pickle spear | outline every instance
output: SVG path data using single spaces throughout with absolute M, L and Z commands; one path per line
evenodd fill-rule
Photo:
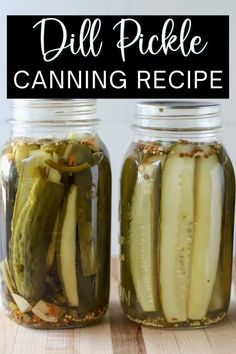
M 22 167 L 20 177 L 19 176 L 18 189 L 16 195 L 15 207 L 14 208 L 12 223 L 12 231 L 14 234 L 14 229 L 16 226 L 17 221 L 19 217 L 19 213 L 21 212 L 24 205 L 25 205 L 28 198 L 28 195 L 32 187 L 35 182 L 35 179 L 40 177 L 40 171 L 38 163 L 36 163 L 35 159 L 31 158 L 28 158 L 24 163 Z
M 166 318 L 169 323 L 187 321 L 187 305 L 190 276 L 190 266 L 192 245 L 193 233 L 194 209 L 194 180 L 195 160 L 192 155 L 193 145 L 191 144 L 180 143 L 173 146 L 172 150 L 168 155 L 164 167 L 162 180 L 161 203 L 161 219 L 160 230 L 161 234 L 160 247 L 160 283 L 162 308 Z
M 158 202 L 158 193 L 157 189 L 160 184 L 160 176 L 161 162 L 157 161 L 156 163 L 144 164 L 139 166 L 139 169 L 132 199 L 131 211 L 130 234 L 130 264 L 133 282 L 137 299 L 143 311 L 148 312 L 156 311 L 158 307 L 158 294 L 157 285 L 158 281 L 157 274 L 157 259 L 155 249 L 157 249 L 157 231 L 159 207 Z
M 58 232 L 59 223 L 60 217 L 60 212 L 58 212 L 56 220 L 54 226 L 53 230 L 52 235 L 51 241 L 49 246 L 46 261 L 47 271 L 49 271 L 53 265 L 56 252 L 56 243 Z
M 2 208 L 6 214 L 6 218 L 1 220 L 1 224 L 2 228 L 6 230 L 6 238 L 1 236 L 1 241 L 0 260 L 7 256 L 8 258 L 10 249 L 9 241 L 11 238 L 11 222 L 13 214 L 18 181 L 18 175 L 16 167 L 14 160 L 10 160 L 8 163 L 8 169 L 6 172 L 2 167 L 0 178 L 1 182 L 1 186 L 0 195 L 2 192 Z M 2 160 L 7 159 L 3 155 Z
M 110 266 L 110 249 L 111 209 L 111 174 L 110 165 L 108 157 L 101 153 L 95 153 L 94 156 L 98 166 L 98 181 L 97 204 L 97 233 L 96 256 L 96 269 L 97 273 L 96 280 L 96 295 L 97 299 L 105 298 L 106 300 L 109 296 L 109 286 L 108 286 L 110 279 Z
M 78 288 L 76 270 L 76 229 L 77 217 L 76 213 L 77 195 L 77 187 L 74 185 L 72 185 L 69 191 L 61 214 L 64 218 L 61 225 L 60 224 L 61 236 L 58 246 L 57 258 L 59 271 L 59 275 L 61 279 L 65 297 L 69 306 L 78 306 L 79 304 Z
M 51 157 L 50 153 L 48 153 L 42 150 L 37 149 L 31 151 L 28 158 L 24 160 L 19 179 L 18 185 L 18 189 L 16 195 L 16 200 L 15 205 L 12 222 L 12 231 L 13 233 L 20 213 L 28 198 L 28 195 L 37 178 L 40 179 L 42 172 L 41 168 L 44 166 L 44 161 Z M 60 183 L 60 176 L 59 178 L 51 181 Z M 49 172 L 50 176 L 53 174 L 50 167 L 48 174 Z
M 53 228 L 61 201 L 64 193 L 64 186 L 61 184 L 54 183 L 43 178 L 38 178 L 35 182 L 28 196 L 27 201 L 18 216 L 12 237 L 13 241 L 11 244 L 12 248 L 11 253 L 11 267 L 13 271 L 14 278 L 18 292 L 23 297 L 28 300 L 37 301 L 43 296 L 45 288 L 46 276 L 46 259 Z
M 195 218 L 194 237 L 191 264 L 190 285 L 188 307 L 188 317 L 191 319 L 201 319 L 206 315 L 211 298 L 213 289 L 215 282 L 220 249 L 221 235 L 222 212 L 223 202 L 223 172 L 216 154 L 209 155 L 210 150 L 210 146 L 201 146 L 205 157 L 202 157 L 196 161 L 195 186 Z
M 78 231 L 80 246 L 83 275 L 86 276 L 92 275 L 96 273 L 95 266 L 95 245 L 96 235 L 94 235 L 94 231 L 96 234 L 96 230 L 93 226 L 92 221 L 93 216 L 95 213 L 93 209 L 97 200 L 93 200 L 93 194 L 97 195 L 96 194 L 96 190 L 94 194 L 94 189 L 97 189 L 97 166 L 93 166 L 95 165 L 94 157 L 89 148 L 85 145 L 77 144 L 73 149 L 69 157 L 69 160 L 74 160 L 76 165 L 80 165 L 84 163 L 89 163 L 90 166 L 94 168 L 94 176 L 91 167 L 74 175 L 74 182 L 78 189 L 77 208 L 78 212 L 77 216 L 78 220 Z
M 83 275 L 81 259 L 81 255 L 79 238 L 77 236 L 76 245 L 76 267 L 78 283 L 77 290 L 78 288 L 79 306 L 78 312 L 81 313 L 86 313 L 93 310 L 94 306 L 96 302 L 95 293 L 95 281 L 97 277 L 97 273 L 96 275 L 85 276 Z M 102 290 L 105 292 L 105 289 Z
M 224 303 L 223 284 L 223 275 L 220 269 L 219 264 L 217 270 L 216 274 L 216 278 L 214 286 L 212 293 L 211 299 L 209 304 L 208 309 L 209 312 L 218 311 L 224 308 Z
M 138 164 L 141 163 L 143 156 L 138 156 L 135 152 L 126 157 L 122 168 L 122 172 L 120 182 L 120 204 L 119 208 L 120 230 L 120 249 L 121 259 L 120 266 L 121 278 L 123 283 L 128 284 L 126 291 L 129 295 L 128 301 L 125 302 L 121 295 L 120 298 L 123 307 L 130 304 L 132 298 L 136 301 L 135 289 L 134 289 L 131 271 L 130 268 L 130 224 L 132 220 L 131 217 L 131 202 L 134 189 L 136 182 L 138 171 Z M 122 259 L 123 255 L 126 257 Z
M 219 160 L 224 170 L 224 203 L 223 210 L 225 211 L 224 216 L 222 222 L 222 231 L 221 252 L 219 262 L 221 266 L 222 276 L 223 296 L 224 302 L 224 307 L 228 308 L 230 300 L 230 291 L 231 287 L 232 271 L 233 251 L 232 246 L 234 235 L 234 212 L 235 190 L 235 176 L 232 163 L 228 156 L 226 154 L 225 150 L 222 149 L 219 155 Z

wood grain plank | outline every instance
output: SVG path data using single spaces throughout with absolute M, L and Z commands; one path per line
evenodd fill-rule
M 154 328 L 144 327 L 143 325 L 142 330 L 143 336 L 147 354 L 182 354 L 182 352 L 179 347 L 174 334 L 174 331 L 168 330 L 163 330 Z
M 53 330 L 47 332 L 45 354 L 51 354 L 55 353 L 60 354 L 73 354 L 75 353 L 74 334 L 74 330 Z
M 110 321 L 111 327 L 111 333 L 113 346 L 114 354 L 122 354 L 126 353 L 139 354 L 146 354 L 146 351 L 142 333 L 141 326 L 131 322 L 123 315 L 121 311 L 120 306 L 117 302 L 112 302 L 110 307 L 109 314 Z
M 233 282 L 231 292 L 231 302 L 229 310 L 227 315 L 225 319 L 221 323 L 214 325 L 210 327 L 205 330 L 208 340 L 213 350 L 214 354 L 236 354 L 236 337 L 235 333 L 236 325 L 236 307 L 235 286 L 235 282 Z
M 113 354 L 113 351 L 111 335 L 111 330 L 109 322 L 107 316 L 102 322 L 96 325 L 89 327 L 82 328 L 74 331 L 74 353 L 83 354 Z
M 113 350 L 111 334 L 111 328 L 109 320 L 109 315 L 107 314 L 104 320 L 100 323 L 95 326 L 90 327 L 87 329 L 85 328 L 80 330 L 77 334 L 76 339 L 76 343 L 77 343 L 76 347 L 80 349 L 78 353 L 84 353 L 113 354 Z
M 38 330 L 26 328 L 22 326 L 19 326 L 15 339 L 15 341 L 12 353 L 17 354 L 26 354 L 30 353 L 35 354 L 45 354 L 46 350 L 47 335 L 47 331 L 45 330 Z M 6 354 L 11 354 L 10 352 Z
M 219 354 L 235 354 L 236 352 L 236 337 L 229 320 L 227 317 L 223 322 L 216 325 L 210 327 L 205 330 L 210 344 L 212 347 L 214 353 Z
M 227 313 L 227 317 L 233 329 L 236 330 L 236 304 L 235 289 L 233 289 L 233 293 L 231 294 L 233 294 L 231 303 L 228 314 Z
M 181 354 L 189 354 L 189 350 L 191 347 L 191 354 L 215 354 L 212 347 L 210 341 L 209 343 L 208 337 L 204 329 L 197 329 L 195 330 L 191 329 L 186 331 L 178 330 L 174 331 L 174 333 L 178 347 L 179 348 L 181 348 Z
M 7 318 L 1 311 L 0 314 L 0 353 L 3 354 L 8 354 L 13 353 L 13 349 L 18 329 L 18 325 L 12 321 Z
M 126 353 L 139 354 L 146 354 L 145 346 L 142 334 L 141 326 L 138 325 L 128 320 L 123 313 L 122 309 L 121 309 L 118 291 L 119 271 L 117 258 L 112 263 L 111 293 L 111 298 L 109 310 L 109 317 L 111 328 L 111 334 L 113 346 L 113 350 L 114 354 L 122 354 Z
M 116 259 L 112 264 L 111 297 L 109 312 L 104 321 L 94 326 L 71 330 L 51 330 L 51 331 L 27 329 L 19 326 L 0 313 L 0 354 L 114 354 L 124 354 L 128 353 L 137 354 L 225 354 L 236 354 L 236 312 L 235 283 L 232 288 L 232 298 L 229 312 L 225 320 L 221 323 L 205 329 L 180 331 L 182 330 L 164 330 L 142 327 L 129 321 L 124 315 L 120 306 L 118 292 L 118 281 L 119 277 L 118 262 Z

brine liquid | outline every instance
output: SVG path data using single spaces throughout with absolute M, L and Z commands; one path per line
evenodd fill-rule
M 1 245 L 0 258 L 2 302 L 8 315 L 19 323 L 30 327 L 49 328 L 58 328 L 77 327 L 93 323 L 103 317 L 108 306 L 109 290 L 110 238 L 111 182 L 110 165 L 104 145 L 91 137 L 79 140 L 40 140 L 16 139 L 5 146 L 1 159 Z
M 191 143 L 187 141 L 180 141 L 172 144 L 164 145 L 160 143 L 140 143 L 132 146 L 124 162 L 121 179 L 120 221 L 121 279 L 119 288 L 122 307 L 127 317 L 138 323 L 163 328 L 203 327 L 220 321 L 227 313 L 230 297 L 233 239 L 234 199 L 234 174 L 232 165 L 223 147 L 219 144 Z

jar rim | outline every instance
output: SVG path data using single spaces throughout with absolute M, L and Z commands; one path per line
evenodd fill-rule
M 17 122 L 28 123 L 43 123 L 48 122 L 55 123 L 66 122 L 68 121 L 77 123 L 88 122 L 96 122 L 99 120 L 96 118 L 97 106 L 97 99 L 16 99 L 12 101 L 12 119 L 7 122 L 13 124 Z
M 195 116 L 221 113 L 221 104 L 213 102 L 197 101 L 172 101 L 168 100 L 166 101 L 145 101 L 137 103 L 136 107 L 137 111 L 137 115 L 148 115 L 160 117 L 164 116 Z
M 52 98 L 38 99 L 33 99 L 27 98 L 29 99 L 13 99 L 12 102 L 12 106 L 20 106 L 24 105 L 37 106 L 45 106 L 52 105 L 59 106 L 63 105 L 67 106 L 68 104 L 71 105 L 96 105 L 97 100 L 95 99 L 81 99 L 77 98 L 73 99 L 68 98 L 68 99 L 55 98 L 51 99 Z
M 219 103 L 202 101 L 168 101 L 146 101 L 137 103 L 136 108 L 136 120 L 134 127 L 142 128 L 161 129 L 182 129 L 186 130 L 191 129 L 216 129 L 221 128 L 221 106 Z

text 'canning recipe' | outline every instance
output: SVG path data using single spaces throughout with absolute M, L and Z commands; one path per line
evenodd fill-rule
M 8 16 L 7 26 L 8 40 L 8 69 L 7 73 L 8 79 L 7 93 L 9 98 L 140 98 L 229 98 L 229 16 L 135 16 L 131 17 L 111 16 L 50 16 Z

